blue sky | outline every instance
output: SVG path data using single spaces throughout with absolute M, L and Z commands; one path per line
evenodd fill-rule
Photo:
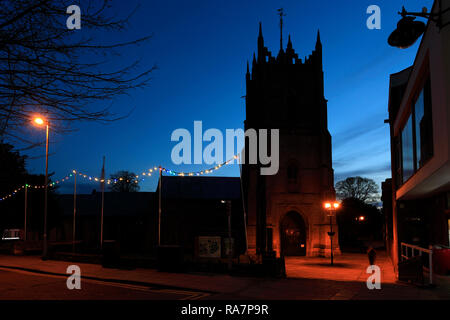
M 192 131 L 194 120 L 203 120 L 203 129 L 217 128 L 224 131 L 228 128 L 243 128 L 245 113 L 245 74 L 246 66 L 257 46 L 258 22 L 262 22 L 265 43 L 272 52 L 277 52 L 279 47 L 279 29 L 276 9 L 283 7 L 287 15 L 284 21 L 284 35 L 290 34 L 294 48 L 300 57 L 308 56 L 314 48 L 317 31 L 319 27 L 323 46 L 323 59 L 325 78 L 325 96 L 328 100 L 329 130 L 333 139 L 333 162 L 336 182 L 348 176 L 361 175 L 371 178 L 379 183 L 390 176 L 389 130 L 384 121 L 388 116 L 387 110 L 389 75 L 408 67 L 413 63 L 418 44 L 406 50 L 388 47 L 387 39 L 399 19 L 398 12 L 404 4 L 409 11 L 420 11 L 423 6 L 430 8 L 432 1 L 406 0 L 380 0 L 312 1 L 308 0 L 278 1 L 169 1 L 141 1 L 139 9 L 132 19 L 128 31 L 101 35 L 102 42 L 125 41 L 148 34 L 154 34 L 150 41 L 111 60 L 110 65 L 119 66 L 125 61 L 141 59 L 144 66 L 158 65 L 149 87 L 132 91 L 129 96 L 113 100 L 112 109 L 119 114 L 133 113 L 127 118 L 107 125 L 96 123 L 79 123 L 74 126 L 77 130 L 68 134 L 51 136 L 49 167 L 55 178 L 63 177 L 74 168 L 92 175 L 100 175 L 102 158 L 106 155 L 106 169 L 107 175 L 119 170 L 128 170 L 139 173 L 159 164 L 177 171 L 200 170 L 210 167 L 206 165 L 177 166 L 171 162 L 171 150 L 176 143 L 170 141 L 171 132 L 180 127 Z M 370 30 L 366 28 L 367 7 L 375 4 L 381 8 L 381 30 Z M 29 151 L 28 170 L 33 173 L 42 173 L 44 169 L 43 148 Z M 113 2 L 113 11 L 123 15 L 132 10 L 139 2 L 135 0 Z M 218 170 L 214 175 L 239 176 L 239 167 L 234 165 Z M 153 191 L 158 178 L 154 177 L 141 183 L 141 191 Z M 61 187 L 61 192 L 71 192 L 73 183 L 69 182 Z M 29 133 L 39 139 L 45 133 L 31 128 Z M 81 188 L 87 192 L 99 186 L 87 184 Z

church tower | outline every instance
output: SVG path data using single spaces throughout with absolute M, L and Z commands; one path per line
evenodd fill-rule
M 324 201 L 335 200 L 334 177 L 332 165 L 331 137 L 327 127 L 327 101 L 324 96 L 324 80 L 322 62 L 322 43 L 318 32 L 315 50 L 302 61 L 295 51 L 289 35 L 287 46 L 284 50 L 280 36 L 280 50 L 275 58 L 265 46 L 260 22 L 257 44 L 257 55 L 253 54 L 251 69 L 247 62 L 246 83 L 246 112 L 245 129 L 279 129 L 279 169 L 276 175 L 260 175 L 261 164 L 248 164 L 248 158 L 243 166 L 244 197 L 248 219 L 247 235 L 248 239 L 248 254 L 259 258 L 269 255 L 283 256 L 294 255 L 321 255 L 325 256 L 330 254 L 330 239 L 327 233 L 330 229 L 330 219 L 323 205 Z M 339 252 L 337 231 L 333 238 L 333 250 Z M 334 231 L 338 230 L 334 216 L 332 222 Z M 247 155 L 250 148 L 246 139 L 245 150 Z

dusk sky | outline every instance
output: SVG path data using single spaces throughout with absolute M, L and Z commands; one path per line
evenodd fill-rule
M 141 60 L 143 68 L 157 64 L 149 87 L 133 91 L 128 95 L 113 101 L 112 110 L 122 116 L 133 110 L 128 118 L 106 125 L 92 122 L 75 124 L 76 131 L 63 135 L 51 135 L 49 171 L 55 173 L 52 180 L 62 178 L 74 169 L 100 177 L 102 157 L 106 155 L 106 170 L 107 176 L 119 170 L 129 170 L 137 174 L 159 165 L 178 171 L 197 171 L 211 167 L 211 165 L 175 165 L 171 160 L 171 150 L 177 143 L 170 140 L 171 133 L 178 128 L 185 128 L 193 133 L 194 120 L 203 120 L 203 129 L 216 128 L 220 130 L 242 128 L 245 117 L 245 65 L 257 48 L 258 24 L 261 20 L 265 44 L 274 55 L 279 50 L 279 24 L 276 9 L 283 7 L 287 15 L 284 20 L 284 36 L 290 34 L 294 49 L 302 58 L 310 54 L 314 48 L 318 28 L 321 34 L 325 83 L 325 96 L 328 101 L 328 126 L 332 136 L 333 164 L 336 182 L 346 177 L 358 175 L 374 179 L 378 184 L 390 175 L 389 126 L 383 122 L 388 116 L 387 104 L 388 100 L 389 75 L 412 65 L 419 42 L 409 49 L 403 50 L 390 47 L 387 43 L 388 36 L 395 28 L 400 17 L 397 13 L 405 5 L 407 10 L 419 12 L 424 5 L 430 9 L 432 0 L 385 0 L 369 1 L 361 0 L 327 1 L 296 0 L 290 1 L 170 1 L 141 1 L 139 9 L 131 20 L 128 31 L 100 35 L 102 42 L 126 41 L 153 33 L 152 39 L 143 45 L 126 49 L 121 57 L 115 57 L 111 64 L 118 67 L 125 61 Z M 43 173 L 45 168 L 44 148 L 37 148 L 25 153 L 32 158 L 26 163 L 30 173 Z M 371 4 L 381 7 L 381 30 L 370 30 L 366 27 L 367 9 Z M 113 11 L 124 16 L 139 4 L 138 0 L 114 1 Z M 213 175 L 228 176 L 239 176 L 239 166 L 233 165 L 217 171 Z M 157 181 L 157 175 L 141 183 L 141 191 L 154 191 Z M 44 131 L 30 126 L 29 134 L 44 139 Z M 89 192 L 98 185 L 81 180 L 80 184 L 87 183 L 80 191 Z M 73 182 L 69 180 L 59 191 L 71 193 Z

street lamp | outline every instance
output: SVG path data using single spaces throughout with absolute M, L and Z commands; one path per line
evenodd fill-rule
M 324 207 L 329 213 L 328 215 L 330 219 L 330 232 L 328 232 L 328 234 L 330 237 L 330 242 L 331 256 L 330 254 L 331 260 L 331 265 L 333 265 L 333 237 L 335 234 L 334 230 L 333 232 L 332 222 L 332 218 L 336 211 L 340 207 L 340 203 L 335 201 L 336 202 L 326 202 L 324 203 Z
M 424 22 L 420 21 L 413 21 L 418 17 L 426 18 L 428 20 L 435 22 L 439 30 L 450 24 L 450 22 L 443 23 L 442 18 L 443 14 L 450 11 L 450 7 L 443 10 L 442 7 L 441 0 L 439 0 L 439 11 L 436 13 L 428 13 L 427 7 L 423 7 L 422 12 L 407 12 L 403 6 L 402 12 L 398 12 L 403 18 L 398 22 L 397 27 L 391 34 L 388 39 L 389 46 L 390 45 L 398 48 L 405 49 L 413 45 L 421 35 L 425 32 L 426 26 Z
M 45 187 L 44 210 L 44 232 L 43 253 L 43 259 L 47 258 L 48 249 L 47 236 L 47 225 L 48 197 L 48 161 L 49 139 L 49 122 L 45 119 L 41 117 L 36 117 L 33 122 L 39 126 L 41 126 L 45 125 L 46 129 L 46 161 L 45 168 Z

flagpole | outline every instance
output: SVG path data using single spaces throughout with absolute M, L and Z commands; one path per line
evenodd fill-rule
M 74 172 L 74 191 L 73 216 L 73 230 L 72 243 L 73 241 L 72 247 L 72 251 L 75 252 L 75 245 L 76 227 L 76 195 L 77 189 L 76 191 L 77 183 L 77 173 L 75 169 Z
M 244 228 L 245 236 L 245 245 L 246 243 L 245 250 L 245 254 L 249 253 L 248 252 L 248 244 L 247 225 L 247 217 L 245 203 L 245 197 L 243 185 L 242 176 L 242 163 L 239 163 L 239 162 L 241 158 L 239 157 L 238 163 L 240 171 L 240 177 L 241 191 L 241 195 L 243 207 Z
M 161 198 L 162 176 L 162 169 L 160 165 L 159 170 L 159 200 L 158 219 L 158 246 L 162 245 L 161 244 Z
M 101 237 L 100 242 L 101 240 L 100 247 L 102 250 L 103 246 L 103 229 L 104 211 L 104 189 L 105 173 L 104 169 L 105 165 L 105 156 L 103 156 L 103 164 L 102 168 L 101 185 L 102 196 L 101 215 Z

